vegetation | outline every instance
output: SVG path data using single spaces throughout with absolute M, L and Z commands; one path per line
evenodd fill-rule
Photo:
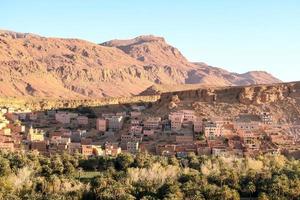
M 165 157 L 155 156 L 144 153 L 134 156 L 127 154 L 121 154 L 115 158 L 107 157 L 84 158 L 79 154 L 73 156 L 66 154 L 45 157 L 34 152 L 26 153 L 18 153 L 0 152 L 0 199 L 95 199 L 99 200 L 132 199 L 152 200 L 159 199 L 171 200 L 182 199 L 192 200 L 213 199 L 236 200 L 242 197 L 253 198 L 261 200 L 274 199 L 282 200 L 287 199 L 291 200 L 300 198 L 300 160 L 289 159 L 280 155 L 267 155 L 254 158 L 233 158 L 197 156 L 191 153 L 185 159 L 178 159 L 174 157 Z

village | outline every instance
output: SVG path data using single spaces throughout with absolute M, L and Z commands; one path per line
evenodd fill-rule
M 278 154 L 300 149 L 300 142 L 297 127 L 285 124 L 279 124 L 273 118 L 271 113 L 265 112 L 256 115 L 247 113 L 241 113 L 235 117 L 199 117 L 194 110 L 178 110 L 170 112 L 163 116 L 155 116 L 147 114 L 147 105 L 132 105 L 121 112 L 105 112 L 99 113 L 95 116 L 80 113 L 75 110 L 49 110 L 36 112 L 29 109 L 16 109 L 12 107 L 1 107 L 0 112 L 0 149 L 7 151 L 36 151 L 44 155 L 58 154 L 66 152 L 72 154 L 78 153 L 87 156 L 115 156 L 121 153 L 137 154 L 139 152 L 147 152 L 158 155 L 169 156 L 186 157 L 190 151 L 198 155 L 245 156 L 253 156 L 267 153 Z

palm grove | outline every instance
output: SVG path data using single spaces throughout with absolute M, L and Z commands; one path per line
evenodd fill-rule
M 135 156 L 127 154 L 121 154 L 116 157 L 98 157 L 86 158 L 79 154 L 72 155 L 66 154 L 45 157 L 34 152 L 23 153 L 0 152 L 0 199 L 97 199 L 101 200 L 128 199 L 141 199 L 145 200 L 166 199 L 172 200 L 181 199 L 191 200 L 214 199 L 235 200 L 243 197 L 250 198 L 257 198 L 261 200 L 274 199 L 300 199 L 300 160 L 289 159 L 281 155 L 266 155 L 253 158 L 214 157 L 198 156 L 192 153 L 182 160 L 175 157 L 167 157 L 155 156 L 145 153 L 140 153 Z

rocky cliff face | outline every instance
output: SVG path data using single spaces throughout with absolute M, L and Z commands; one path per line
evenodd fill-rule
M 152 108 L 151 113 L 163 115 L 172 111 L 187 109 L 195 110 L 197 115 L 203 117 L 221 117 L 233 119 L 242 113 L 246 113 L 250 115 L 259 115 L 263 112 L 268 112 L 272 114 L 275 123 L 284 124 L 296 125 L 300 124 L 300 82 L 294 82 L 292 83 L 266 84 L 264 85 L 240 86 L 226 87 L 210 87 L 179 91 L 162 93 L 160 98 Z
M 135 38 L 131 40 L 113 40 L 100 45 L 77 39 L 70 39 L 48 38 L 36 35 L 11 32 L 7 31 L 0 31 L 0 96 L 5 97 L 32 97 L 73 99 L 78 98 L 82 99 L 87 97 L 92 98 L 124 96 L 129 96 L 138 94 L 154 84 L 163 85 L 194 84 L 226 86 L 227 85 L 242 85 L 279 82 L 279 80 L 268 74 L 263 72 L 253 72 L 246 74 L 241 74 L 231 73 L 221 69 L 212 67 L 202 63 L 191 63 L 175 48 L 167 44 L 163 38 L 151 36 L 143 36 Z
M 282 101 L 291 99 L 300 100 L 300 82 L 294 82 L 290 83 L 284 83 L 268 85 L 237 86 L 233 87 L 208 88 L 204 88 L 182 91 L 172 92 L 168 92 L 161 94 L 161 102 L 170 102 L 175 94 L 179 99 L 184 100 L 193 100 L 201 102 L 212 103 L 237 103 L 247 105 L 260 105 L 274 103 Z
M 209 114 L 214 113 L 218 116 L 229 115 L 226 117 L 232 117 L 241 112 L 261 112 L 266 105 L 267 111 L 272 110 L 275 112 L 273 113 L 280 112 L 290 116 L 285 118 L 294 119 L 292 118 L 300 116 L 300 82 L 294 82 L 292 83 L 284 83 L 268 85 L 239 86 L 229 87 L 205 87 L 194 89 L 172 92 L 166 92 L 161 94 L 144 96 L 122 97 L 114 98 L 110 97 L 98 99 L 80 99 L 76 100 L 58 99 L 39 99 L 35 98 L 29 99 L 22 99 L 0 98 L 0 105 L 11 105 L 15 107 L 22 107 L 30 108 L 34 110 L 44 110 L 57 108 L 100 107 L 110 105 L 114 105 L 131 104 L 145 102 L 151 102 L 153 105 L 151 112 L 156 115 L 160 114 L 163 115 L 179 107 L 182 109 L 195 109 L 200 113 L 204 112 L 207 117 Z

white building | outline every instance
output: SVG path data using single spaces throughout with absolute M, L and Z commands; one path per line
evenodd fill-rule
M 210 122 L 205 122 L 203 126 L 203 131 L 206 138 L 210 139 L 214 139 L 216 137 L 222 136 L 223 126 L 223 125 L 216 123 L 212 122 L 208 121 Z

